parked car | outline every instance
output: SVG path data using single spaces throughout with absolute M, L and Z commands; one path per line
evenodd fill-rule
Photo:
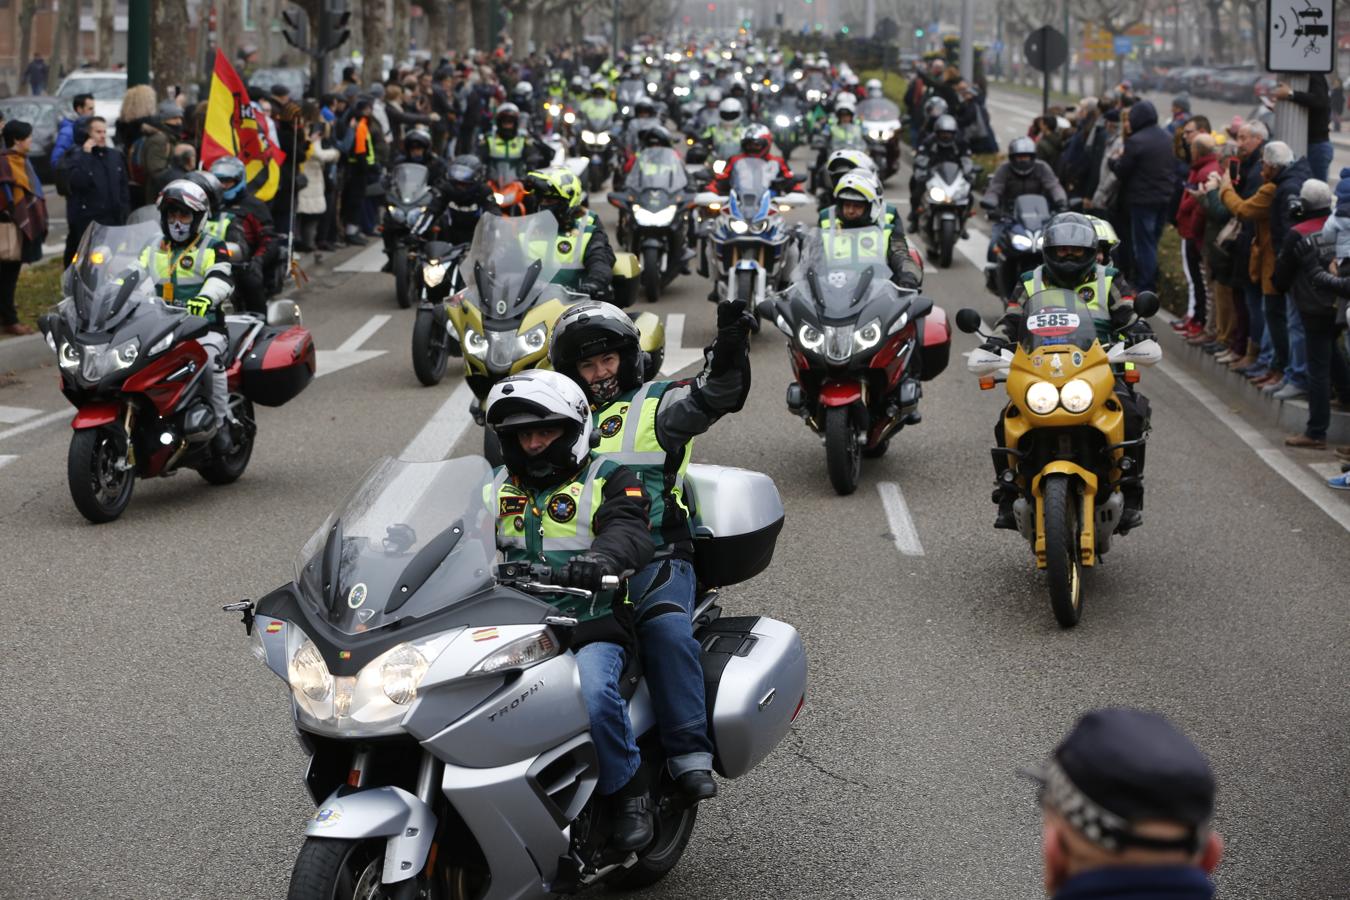
M 43 96 L 12 96 L 0 100 L 0 111 L 6 120 L 20 120 L 28 122 L 33 128 L 33 143 L 29 157 L 41 181 L 45 184 L 51 183 L 50 155 L 64 114 L 71 111 L 69 103 L 57 97 Z
M 288 88 L 292 101 L 299 102 L 309 91 L 310 73 L 308 68 L 298 67 L 280 67 L 276 68 L 263 68 L 254 71 L 249 79 L 249 85 L 269 92 L 273 85 L 280 84 Z
M 110 130 L 120 115 L 122 101 L 127 89 L 127 72 L 79 70 L 64 78 L 55 95 L 63 99 L 67 109 L 75 96 L 85 93 L 93 95 L 95 106 L 95 114 L 106 120 Z

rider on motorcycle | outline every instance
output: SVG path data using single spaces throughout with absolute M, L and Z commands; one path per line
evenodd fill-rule
M 753 123 L 745 128 L 740 142 L 741 152 L 730 159 L 721 173 L 716 176 L 711 186 L 711 190 L 723 194 L 730 194 L 731 179 L 736 163 L 743 159 L 753 158 L 777 163 L 780 179 L 792 182 L 794 186 L 801 181 L 801 177 L 795 175 L 782 157 L 770 154 L 772 135 L 768 127 Z
M 836 109 L 834 117 L 824 129 L 823 133 L 816 141 L 819 147 L 816 163 L 814 168 L 816 187 L 820 187 L 821 176 L 827 160 L 833 152 L 843 148 L 854 147 L 862 149 L 866 147 L 865 137 L 861 124 L 856 121 L 856 98 L 850 94 L 841 94 L 836 100 Z
M 394 161 L 394 165 L 406 163 L 424 165 L 428 170 L 428 184 L 434 186 L 439 184 L 444 180 L 446 173 L 446 162 L 432 151 L 432 139 L 430 133 L 421 127 L 413 127 L 406 132 L 403 139 L 403 151 Z
M 545 249 L 558 260 L 570 262 L 580 256 L 581 267 L 562 268 L 561 277 L 573 279 L 575 283 L 560 282 L 574 291 L 588 295 L 594 299 L 608 299 L 612 294 L 613 269 L 615 257 L 604 228 L 598 217 L 581 206 L 584 192 L 581 180 L 563 165 L 530 172 L 525 179 L 530 212 L 541 211 L 551 213 L 558 222 L 559 229 L 554 248 Z
M 969 173 L 972 166 L 968 149 L 958 130 L 956 119 L 947 113 L 938 118 L 931 134 L 923 140 L 915 153 L 916 163 L 910 182 L 911 201 L 908 223 L 910 232 L 917 230 L 919 210 L 923 204 L 925 187 L 930 169 L 943 162 L 954 162 L 960 165 L 963 171 Z M 927 163 L 921 167 L 917 164 L 921 158 Z
M 1087 216 L 1070 211 L 1051 218 L 1044 232 L 1043 264 L 1025 275 L 998 326 L 1009 343 L 1020 342 L 1024 326 L 1023 305 L 1030 296 L 1046 289 L 1066 289 L 1078 294 L 1092 314 L 1100 342 L 1105 346 L 1122 330 L 1131 337 L 1144 338 L 1153 334 L 1147 323 L 1132 314 L 1133 297 L 1122 293 L 1117 269 L 1098 263 L 1099 236 Z M 1144 448 L 1142 444 L 1124 448 L 1133 461 L 1134 481 L 1122 487 L 1124 507 L 1118 529 L 1122 535 L 1142 523 Z M 1149 403 L 1146 397 L 1118 378 L 1115 393 L 1124 413 L 1125 440 L 1134 442 L 1142 436 L 1149 422 Z M 1000 506 L 994 528 L 1016 529 L 1013 508 L 1017 490 L 1000 479 L 1009 464 L 1007 454 L 995 453 L 994 458 L 997 486 L 992 500 Z M 1005 446 L 1002 413 L 994 430 L 998 447 Z
M 509 163 L 518 176 L 540 162 L 550 160 L 554 152 L 546 144 L 521 130 L 519 109 L 512 103 L 507 102 L 499 107 L 494 118 L 494 130 L 479 137 L 478 156 L 488 165 L 505 162 Z
M 273 227 L 273 221 L 268 206 L 254 197 L 248 189 L 248 178 L 244 163 L 236 157 L 228 156 L 215 160 L 209 171 L 220 181 L 223 199 L 222 217 L 228 216 L 232 224 L 237 224 L 244 240 L 239 249 L 245 260 L 251 262 L 250 266 L 240 268 L 240 280 L 234 287 L 239 306 L 251 312 L 265 312 L 267 295 L 265 285 L 271 282 L 269 276 L 276 265 L 280 264 L 281 246 Z
M 600 126 L 618 114 L 617 104 L 609 97 L 609 88 L 603 80 L 597 80 L 591 86 L 589 96 L 578 103 L 577 108 L 579 113 L 584 120 L 595 126 Z
M 999 166 L 990 180 L 984 195 L 986 203 L 992 201 L 998 212 L 1005 213 L 1010 210 L 1016 198 L 1025 194 L 1037 194 L 1046 197 L 1052 211 L 1064 210 L 1068 202 L 1067 194 L 1049 164 L 1036 158 L 1035 142 L 1024 136 L 1015 139 L 1010 143 L 1008 160 Z M 1006 227 L 1003 216 L 995 214 L 991 231 L 990 250 L 992 260 L 992 248 L 997 246 Z
M 826 242 L 834 229 L 882 227 L 887 241 L 886 259 L 892 274 L 891 280 L 903 288 L 917 289 L 923 282 L 923 269 L 911 255 L 903 229 L 895 227 L 895 210 L 884 203 L 882 186 L 876 174 L 859 168 L 845 174 L 839 179 L 834 191 L 835 204 L 822 213 L 821 226 Z
M 712 778 L 713 747 L 708 731 L 699 645 L 692 633 L 692 619 L 697 590 L 693 561 L 693 540 L 682 489 L 694 438 L 706 432 L 722 415 L 742 409 L 750 386 L 749 355 L 750 320 L 742 300 L 719 307 L 717 336 L 711 350 L 708 371 L 690 380 L 644 382 L 645 354 L 640 350 L 638 329 L 628 315 L 608 303 L 583 303 L 568 308 L 555 323 L 549 357 L 554 370 L 574 380 L 588 396 L 600 442 L 594 451 L 600 459 L 615 453 L 643 482 L 653 502 L 650 511 L 650 535 L 656 546 L 656 558 L 629 580 L 643 662 L 671 777 L 687 800 L 696 802 L 716 796 L 717 787 Z
M 179 179 L 169 183 L 156 199 L 163 240 L 142 250 L 139 263 L 155 282 L 157 294 L 166 305 L 184 309 L 209 321 L 212 330 L 197 339 L 207 355 L 205 377 L 209 382 L 208 399 L 218 427 L 212 440 L 212 450 L 219 455 L 228 454 L 232 442 L 230 430 L 226 425 L 229 417 L 229 395 L 227 379 L 221 358 L 226 348 L 223 307 L 234 291 L 229 251 L 224 243 L 203 230 L 211 204 L 205 191 L 191 180 Z
M 655 836 L 647 772 L 643 769 L 627 708 L 619 689 L 619 678 L 634 648 L 633 609 L 626 587 L 605 591 L 603 578 L 644 569 L 655 550 L 649 532 L 649 498 L 638 475 L 604 457 L 591 458 L 592 422 L 585 393 L 569 379 L 555 372 L 532 370 L 503 379 L 490 390 L 486 406 L 486 423 L 499 436 L 505 465 L 497 470 L 488 500 L 495 515 L 497 545 L 507 562 L 548 563 L 561 585 L 595 592 L 591 599 L 560 595 L 553 600 L 563 615 L 580 620 L 571 637 L 599 769 L 596 790 L 613 804 L 612 846 L 625 852 L 643 849 Z
M 441 221 L 441 239 L 455 245 L 470 243 L 478 222 L 483 214 L 501 215 L 501 209 L 494 199 L 492 190 L 487 184 L 484 164 L 477 156 L 461 155 L 452 159 L 427 211 L 414 229 L 415 233 L 422 234 L 434 223 Z
M 718 121 L 707 128 L 699 138 L 711 148 L 715 150 L 718 146 L 740 140 L 744 129 L 741 123 L 743 110 L 741 101 L 728 97 L 718 104 Z

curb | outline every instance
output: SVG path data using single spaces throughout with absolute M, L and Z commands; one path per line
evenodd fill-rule
M 1276 400 L 1251 387 L 1244 377 L 1214 362 L 1211 356 L 1199 348 L 1188 344 L 1168 327 L 1154 330 L 1162 339 L 1167 359 L 1175 362 L 1200 379 L 1225 402 L 1240 410 L 1255 424 L 1277 428 L 1287 434 L 1301 434 L 1306 429 L 1309 407 L 1305 400 Z M 1328 444 L 1350 444 L 1350 413 L 1332 408 L 1327 437 Z M 1174 317 L 1161 314 L 1157 317 L 1169 325 Z

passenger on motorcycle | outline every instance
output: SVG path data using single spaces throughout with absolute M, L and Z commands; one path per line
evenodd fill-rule
M 1007 226 L 1003 219 L 1017 197 L 1027 194 L 1044 195 L 1052 211 L 1059 211 L 1067 207 L 1067 194 L 1051 167 L 1045 162 L 1036 158 L 1036 147 L 1031 138 L 1023 136 L 1015 139 L 1010 143 L 1008 160 L 998 167 L 990 181 L 984 195 L 986 204 L 992 201 L 994 207 L 989 259 L 994 260 L 992 248 L 997 246 Z
M 228 453 L 232 444 L 230 429 L 225 427 L 229 414 L 229 392 L 222 357 L 227 345 L 224 324 L 225 305 L 234 291 L 229 252 L 224 243 L 206 232 L 204 227 L 209 210 L 209 200 L 205 191 L 193 182 L 180 178 L 169 183 L 156 200 L 163 240 L 142 250 L 139 263 L 155 282 L 157 294 L 166 304 L 207 319 L 212 330 L 197 339 L 207 355 L 205 378 L 209 381 L 208 399 L 218 427 L 212 441 L 212 450 L 221 456 Z
M 488 500 L 496 514 L 496 544 L 507 562 L 546 563 L 553 567 L 562 586 L 592 591 L 593 597 L 558 596 L 555 601 L 562 614 L 579 620 L 571 638 L 599 768 L 596 790 L 614 804 L 612 846 L 625 851 L 640 850 L 652 841 L 654 833 L 647 772 L 643 769 L 627 708 L 619 689 L 619 679 L 634 650 L 633 609 L 626 586 L 606 591 L 603 579 L 644 569 L 655 550 L 649 532 L 649 498 L 638 475 L 604 456 L 591 459 L 592 419 L 584 392 L 569 379 L 555 372 L 533 370 L 498 381 L 487 397 L 486 423 L 499 436 L 505 465 L 497 470 Z
M 223 199 L 222 216 L 228 216 L 233 224 L 237 224 L 244 239 L 241 249 L 244 258 L 253 264 L 237 268 L 239 279 L 235 285 L 236 305 L 251 312 L 266 312 L 266 287 L 276 266 L 281 263 L 281 244 L 273 228 L 273 221 L 268 205 L 254 198 L 248 188 L 248 177 L 244 163 L 235 156 L 221 157 L 212 164 L 210 171 L 220 182 Z
M 826 162 L 832 153 L 840 149 L 849 148 L 865 149 L 866 143 L 862 127 L 856 120 L 856 98 L 851 94 L 840 94 L 836 100 L 836 109 L 833 120 L 826 125 L 822 134 L 817 139 L 818 153 L 814 170 L 815 189 L 820 187 Z
M 740 142 L 741 152 L 730 159 L 724 169 L 714 179 L 710 190 L 726 195 L 730 193 L 732 173 L 736 163 L 743 159 L 753 158 L 776 163 L 779 171 L 779 178 L 786 182 L 791 182 L 791 186 L 785 186 L 789 191 L 803 179 L 799 176 L 795 175 L 782 157 L 771 154 L 772 134 L 766 126 L 754 124 L 745 128 Z
M 1071 211 L 1052 218 L 1044 231 L 1043 264 L 1023 275 L 1023 281 L 1014 294 L 999 327 L 1007 341 L 1015 344 L 1022 339 L 1024 324 L 1022 309 L 1027 298 L 1045 289 L 1060 288 L 1074 291 L 1091 311 L 1099 340 L 1104 347 L 1116 340 L 1121 330 L 1129 338 L 1143 339 L 1153 335 L 1150 326 L 1132 313 L 1133 297 L 1123 294 L 1117 269 L 1098 263 L 1099 238 L 1089 218 Z M 1124 413 L 1125 441 L 1137 441 L 1149 426 L 1149 400 L 1118 376 L 1114 391 Z M 1122 486 L 1124 508 L 1118 530 L 1122 535 L 1142 523 L 1144 444 L 1124 448 L 1134 463 L 1135 481 Z M 1008 454 L 996 453 L 994 459 L 997 486 L 992 499 L 1000 506 L 994 528 L 1016 529 L 1013 507 L 1017 490 L 1000 479 L 1008 464 Z M 994 432 L 999 447 L 1005 446 L 1002 412 Z
M 717 787 L 711 776 L 713 748 L 708 729 L 699 645 L 691 630 L 697 587 L 693 564 L 693 541 L 684 494 L 684 481 L 694 438 L 708 430 L 722 415 L 740 410 L 750 389 L 749 352 L 750 320 L 743 301 L 719 306 L 717 331 L 707 371 L 690 380 L 644 382 L 646 358 L 639 345 L 639 331 L 627 314 L 607 303 L 581 303 L 566 310 L 555 323 L 549 357 L 554 370 L 574 380 L 587 395 L 600 441 L 594 453 L 621 463 L 641 478 L 651 499 L 650 533 L 657 549 L 654 560 L 629 580 L 642 656 L 670 775 L 688 801 L 696 802 L 716 796 Z
M 916 164 L 910 180 L 911 202 L 908 220 L 910 232 L 917 230 L 919 210 L 923 204 L 925 187 L 930 169 L 943 162 L 957 162 L 968 176 L 972 168 L 969 151 L 959 132 L 956 119 L 947 113 L 939 117 L 931 134 L 923 140 L 915 153 Z M 921 168 L 918 163 L 921 158 L 926 162 Z
M 916 289 L 922 284 L 924 270 L 911 254 L 903 229 L 896 227 L 896 214 L 894 208 L 884 203 L 882 186 L 876 174 L 856 168 L 841 177 L 834 191 L 835 205 L 823 212 L 820 225 L 827 241 L 831 230 L 879 226 L 883 229 L 887 239 L 886 259 L 892 274 L 892 280 L 901 287 Z
M 494 199 L 493 194 L 487 183 L 485 166 L 477 156 L 463 155 L 451 159 L 444 180 L 437 185 L 438 190 L 427 211 L 413 229 L 416 234 L 424 234 L 436 221 L 441 223 L 440 239 L 453 244 L 470 243 L 477 224 L 483 214 L 501 215 L 501 209 Z
M 581 180 L 567 168 L 560 166 L 531 172 L 526 176 L 527 204 L 531 212 L 542 211 L 552 214 L 558 222 L 559 229 L 554 248 L 540 248 L 539 252 L 551 254 L 558 260 L 568 262 L 580 258 L 582 267 L 566 266 L 560 271 L 564 277 L 575 278 L 575 283 L 564 285 L 594 299 L 606 300 L 612 296 L 613 269 L 615 257 L 604 228 L 598 217 L 582 207 L 583 190 Z
M 203 225 L 204 232 L 222 243 L 235 245 L 231 249 L 231 267 L 237 285 L 241 265 L 247 266 L 249 261 L 242 256 L 248 245 L 240 226 L 229 214 L 224 212 L 224 202 L 223 191 L 219 180 L 209 171 L 195 170 L 186 174 L 185 179 L 199 186 L 207 195 L 209 206 L 208 216 Z

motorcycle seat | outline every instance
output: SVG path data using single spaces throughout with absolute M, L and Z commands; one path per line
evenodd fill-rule
M 257 319 L 238 317 L 227 317 L 225 322 L 227 339 L 227 344 L 225 357 L 227 365 L 235 360 L 240 352 L 245 338 L 257 323 Z

